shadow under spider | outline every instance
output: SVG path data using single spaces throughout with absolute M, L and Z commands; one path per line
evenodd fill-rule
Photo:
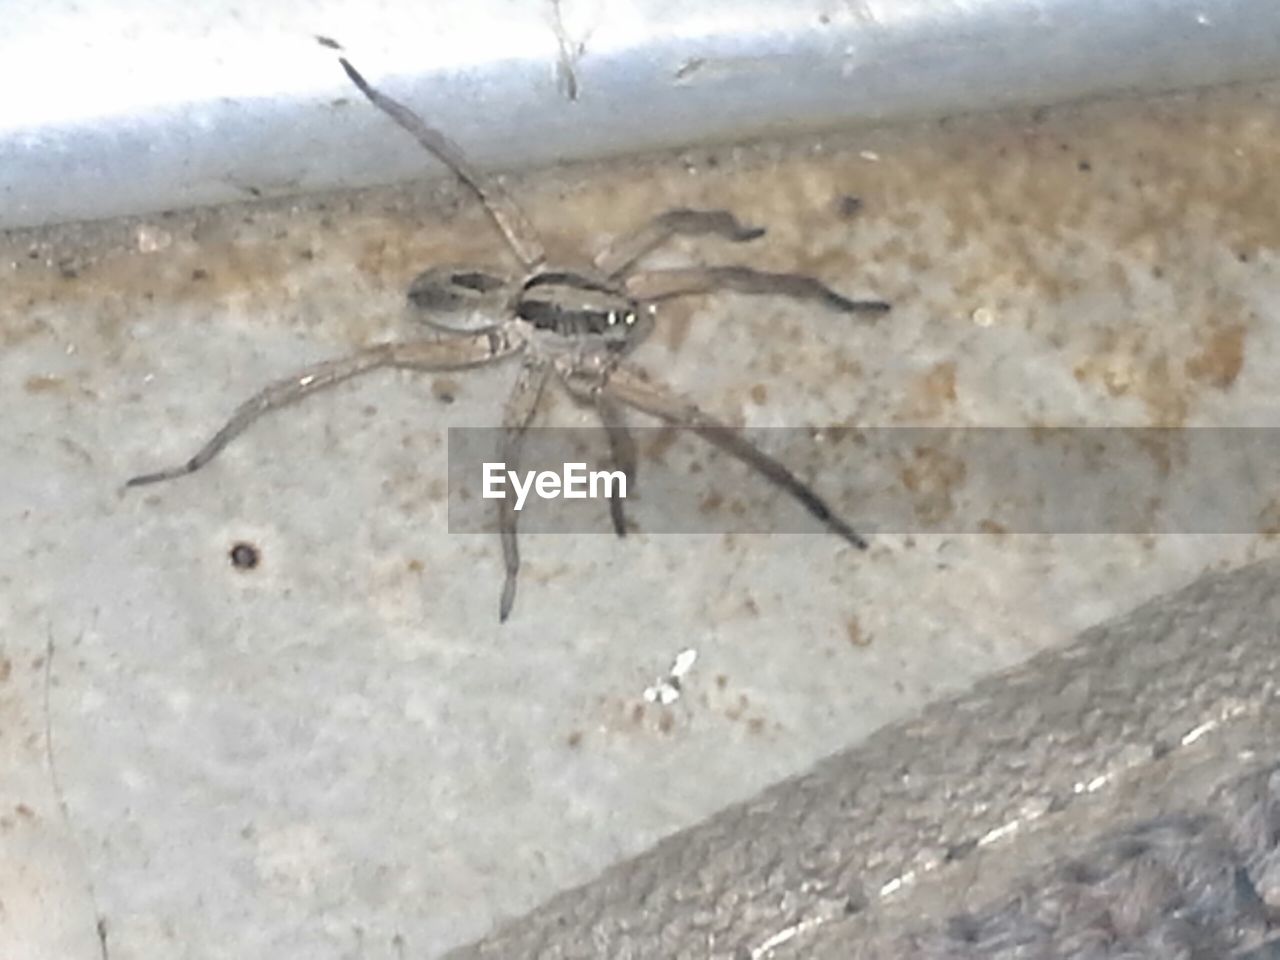
M 608 246 L 587 268 L 548 267 L 544 247 L 527 216 L 498 182 L 475 169 L 455 143 L 399 102 L 373 87 L 343 56 L 338 61 L 360 93 L 446 165 L 476 194 L 523 268 L 513 279 L 466 267 L 428 269 L 414 280 L 407 294 L 439 336 L 415 341 L 378 343 L 345 357 L 313 365 L 270 385 L 243 403 L 217 433 L 184 464 L 132 478 L 126 486 L 134 487 L 172 479 L 198 471 L 263 414 L 350 379 L 385 367 L 437 372 L 482 366 L 521 355 L 521 366 L 504 408 L 501 453 L 508 469 L 517 470 L 523 438 L 549 380 L 556 379 L 574 399 L 594 408 L 608 435 L 611 467 L 624 473 L 629 485 L 637 470 L 635 445 L 624 416 L 628 408 L 691 431 L 737 458 L 788 493 L 829 530 L 861 550 L 868 543 L 815 492 L 784 465 L 690 401 L 641 376 L 621 361 L 652 332 L 657 304 L 668 299 L 723 290 L 809 301 L 837 313 L 878 315 L 890 310 L 884 301 L 849 299 L 805 274 L 763 272 L 743 266 L 706 266 L 659 270 L 636 269 L 645 256 L 676 236 L 715 236 L 738 244 L 760 238 L 765 230 L 743 225 L 727 210 L 670 209 Z M 498 617 L 505 622 L 514 603 L 520 561 L 514 500 L 509 497 L 496 501 L 505 572 Z M 611 524 L 619 537 L 627 532 L 622 501 L 616 494 L 610 499 Z M 340 50 L 334 41 L 318 38 L 322 45 Z

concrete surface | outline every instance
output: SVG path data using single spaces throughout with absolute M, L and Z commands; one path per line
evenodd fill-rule
M 262 422 L 205 472 L 169 486 L 123 492 L 125 477 L 184 457 L 251 391 L 300 365 L 409 328 L 401 301 L 410 277 L 433 261 L 502 262 L 498 240 L 456 190 L 434 186 L 8 235 L 0 241 L 0 395 L 4 399 L 0 638 L 0 953 L 37 959 L 100 954 L 99 919 L 112 957 L 434 957 L 513 916 L 951 693 L 1208 571 L 1275 554 L 1273 537 L 881 536 L 865 556 L 818 537 L 529 537 L 520 601 L 511 623 L 495 622 L 499 561 L 495 542 L 445 534 L 445 426 L 495 424 L 510 369 L 447 377 L 371 376 Z M 853 137 L 686 154 L 512 182 L 560 253 L 591 248 L 664 206 L 726 206 L 771 231 L 754 250 L 685 243 L 681 256 L 813 271 L 849 294 L 890 298 L 896 311 L 877 326 L 851 325 L 778 301 L 723 296 L 672 306 L 636 362 L 744 425 L 990 424 L 1269 425 L 1277 398 L 1276 165 L 1280 88 L 1256 87 L 961 121 Z M 679 701 L 662 708 L 643 696 L 685 647 L 699 651 Z M 942 464 L 915 479 L 945 504 L 950 475 Z M 233 569 L 228 551 L 244 540 L 261 552 L 253 571 Z M 805 467 L 817 482 L 858 466 L 834 457 Z M 546 411 L 548 423 L 586 422 L 567 402 Z

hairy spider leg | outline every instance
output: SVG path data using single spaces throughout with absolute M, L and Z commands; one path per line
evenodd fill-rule
M 449 167 L 478 197 L 527 271 L 534 272 L 546 262 L 545 250 L 537 232 L 522 209 L 496 179 L 484 175 L 470 163 L 459 146 L 440 131 L 427 125 L 425 121 L 405 105 L 376 89 L 357 71 L 345 57 L 339 57 L 339 62 L 350 79 L 366 98 L 412 136 L 426 149 Z
M 538 402 L 552 370 L 546 361 L 527 355 L 505 404 L 501 445 L 502 459 L 508 471 L 517 471 L 524 437 L 537 408 Z M 517 531 L 517 517 L 514 498 L 508 495 L 499 499 L 497 504 L 499 532 L 503 551 L 505 574 L 499 609 L 499 621 L 506 622 L 514 605 L 520 562 Z
M 623 473 L 628 490 L 632 488 L 637 472 L 638 457 L 634 438 L 625 421 L 624 412 L 620 405 L 607 395 L 597 391 L 594 395 L 593 402 L 598 416 L 606 431 L 609 443 L 611 467 Z M 626 525 L 623 498 L 620 491 L 611 485 L 609 506 L 612 525 L 618 537 L 626 537 Z
M 654 270 L 634 274 L 627 279 L 625 285 L 628 293 L 640 300 L 655 302 L 682 296 L 701 294 L 723 289 L 751 295 L 778 295 L 798 300 L 815 301 L 828 308 L 843 313 L 883 314 L 891 309 L 890 303 L 878 300 L 852 300 L 829 288 L 813 277 L 801 274 L 768 272 L 742 266 L 713 266 Z
M 459 369 L 487 364 L 518 350 L 522 345 L 498 331 L 488 330 L 468 336 L 435 341 L 378 344 L 346 357 L 313 365 L 268 386 L 240 405 L 223 427 L 191 458 L 178 466 L 134 477 L 125 483 L 128 488 L 177 478 L 194 473 L 210 461 L 260 417 L 269 412 L 358 376 L 386 367 L 399 367 L 426 371 Z
M 640 377 L 624 367 L 618 366 L 602 386 L 602 391 L 624 404 L 673 425 L 692 430 L 705 440 L 733 456 L 788 493 L 828 529 L 859 549 L 867 549 L 867 541 L 836 513 L 821 497 L 780 462 L 757 448 L 737 431 L 707 414 L 690 401 Z
M 616 239 L 594 259 L 595 267 L 611 279 L 618 280 L 625 276 L 640 258 L 677 236 L 716 236 L 736 243 L 749 242 L 765 235 L 765 228 L 744 226 L 730 211 L 677 208 L 661 213 L 639 228 Z

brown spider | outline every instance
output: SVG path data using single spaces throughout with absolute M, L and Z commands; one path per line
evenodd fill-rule
M 240 406 L 225 425 L 191 459 L 179 466 L 131 478 L 130 487 L 172 479 L 198 471 L 262 414 L 381 367 L 439 371 L 476 367 L 522 354 L 522 365 L 504 409 L 501 458 L 515 470 L 523 437 L 547 382 L 554 376 L 575 400 L 593 406 L 606 430 L 614 466 L 630 479 L 636 471 L 636 449 L 622 412 L 628 407 L 694 432 L 744 462 L 799 501 L 822 524 L 861 550 L 867 542 L 789 469 L 690 402 L 639 376 L 620 361 L 651 332 L 658 301 L 721 289 L 810 300 L 837 312 L 879 314 L 889 310 L 887 302 L 849 300 L 812 278 L 797 274 L 764 272 L 740 266 L 698 267 L 638 272 L 634 269 L 643 256 L 677 235 L 715 235 L 737 243 L 757 239 L 765 230 L 746 227 L 727 211 L 678 209 L 663 213 L 633 233 L 617 240 L 585 269 L 549 268 L 536 230 L 500 183 L 473 168 L 458 146 L 403 105 L 371 86 L 344 57 L 338 61 L 363 95 L 451 169 L 480 199 L 524 269 L 514 280 L 472 268 L 432 268 L 417 277 L 408 290 L 409 301 L 423 310 L 424 322 L 447 336 L 376 344 L 346 357 L 313 365 L 265 388 Z M 513 498 L 498 500 L 498 522 L 506 569 L 498 616 L 505 622 L 513 606 L 519 562 Z M 626 535 L 622 501 L 616 495 L 609 504 L 616 535 Z

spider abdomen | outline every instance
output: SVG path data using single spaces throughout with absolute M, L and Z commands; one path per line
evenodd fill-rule
M 575 273 L 547 271 L 535 275 L 525 283 L 515 307 L 516 315 L 537 329 L 566 338 L 598 337 L 611 346 L 619 348 L 638 338 L 637 325 L 641 307 L 635 301 L 606 282 Z

